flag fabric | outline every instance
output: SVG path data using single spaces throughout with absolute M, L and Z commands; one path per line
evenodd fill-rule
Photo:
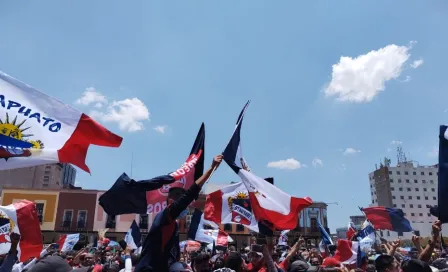
M 438 183 L 438 202 L 436 210 L 438 219 L 443 223 L 441 224 L 448 223 L 448 135 L 447 126 L 443 125 L 444 126 L 440 126 L 439 142 L 439 146 Z
M 117 147 L 121 146 L 122 138 L 114 134 L 86 115 L 54 98 L 49 96 L 26 84 L 0 71 L 0 170 L 19 168 L 59 162 L 73 164 L 85 171 L 91 173 L 85 162 L 88 149 L 91 144 L 100 146 Z
M 346 234 L 346 238 L 349 240 L 353 240 L 352 239 L 356 234 L 357 230 L 356 232 L 356 227 L 355 227 L 353 222 L 350 221 L 348 227 Z
M 368 224 L 365 224 L 364 228 L 359 231 L 356 236 L 358 241 L 359 241 L 360 247 L 363 252 L 368 252 L 373 246 L 376 240 L 376 236 L 375 231 L 371 224 L 367 223 Z
M 357 268 L 361 268 L 362 266 L 362 259 L 363 255 L 362 253 L 360 244 L 358 243 L 357 257 L 356 264 Z
M 132 249 L 136 249 L 140 247 L 141 245 L 141 233 L 139 228 L 135 220 L 133 220 L 133 221 L 124 239 L 124 240 L 128 246 Z
M 312 204 L 311 198 L 295 198 L 285 193 L 272 184 L 248 171 L 243 169 L 245 164 L 243 157 L 240 138 L 241 128 L 245 112 L 250 102 L 247 102 L 240 114 L 233 134 L 223 153 L 224 159 L 229 166 L 234 170 L 243 182 L 248 192 L 251 205 L 254 215 L 258 221 L 266 221 L 274 228 L 281 230 L 294 229 L 297 225 L 300 212 L 305 208 Z
M 0 206 L 0 228 L 1 232 L 0 237 L 0 254 L 7 254 L 10 249 L 10 233 L 16 233 L 21 235 L 20 241 L 17 248 L 19 260 L 22 262 L 34 257 L 38 258 L 39 257 L 43 247 L 42 238 L 38 216 L 35 203 L 27 200 L 22 200 L 7 206 Z
M 207 196 L 204 211 L 204 218 L 218 224 L 241 224 L 253 231 L 259 232 L 258 222 L 253 213 L 252 210 L 248 192 L 245 186 L 242 182 L 231 184 L 221 189 L 211 193 Z
M 333 245 L 333 242 L 330 235 L 329 235 L 325 229 L 321 224 L 319 220 L 317 220 L 317 224 L 319 231 L 321 234 L 322 238 L 322 242 L 326 245 Z
M 287 246 L 288 244 L 288 232 L 289 234 L 290 230 L 283 230 L 280 235 L 279 237 L 278 244 L 280 246 Z
M 322 258 L 324 258 L 328 257 L 327 254 L 327 246 L 323 241 L 322 239 L 319 244 L 319 250 L 321 254 Z
M 64 252 L 71 251 L 76 244 L 79 240 L 80 234 L 78 233 L 74 234 L 66 234 L 60 235 L 58 243 L 60 251 Z
M 334 258 L 343 263 L 344 264 L 353 264 L 357 262 L 358 251 L 358 247 L 359 243 L 357 242 L 347 240 L 339 239 L 338 242 L 337 249 L 335 253 Z
M 368 221 L 372 224 L 375 229 L 389 230 L 399 232 L 412 232 L 413 230 L 411 226 L 409 221 L 404 217 L 404 213 L 401 209 L 382 207 L 381 205 L 376 207 L 362 208 L 362 210 L 365 214 Z
M 225 232 L 219 229 L 217 225 L 213 223 L 210 226 L 210 222 L 204 219 L 203 213 L 199 210 L 195 208 L 191 221 L 188 234 L 188 239 L 194 240 L 200 242 L 212 244 L 214 241 L 216 245 L 221 246 L 227 246 L 229 242 L 233 242 L 233 239 Z
M 163 210 L 167 206 L 166 199 L 170 188 L 177 187 L 181 187 L 187 189 L 203 174 L 204 164 L 205 125 L 202 123 L 192 148 L 190 154 L 184 164 L 177 170 L 169 174 L 156 177 L 149 180 L 144 180 L 136 181 L 127 176 L 125 173 L 121 175 L 110 189 L 99 198 L 99 203 L 108 215 L 132 214 L 133 213 L 140 214 L 151 213 L 156 214 Z

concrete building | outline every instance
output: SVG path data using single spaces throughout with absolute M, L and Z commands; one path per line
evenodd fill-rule
M 437 189 L 438 165 L 428 166 L 424 166 L 416 165 L 412 162 L 404 162 L 394 166 L 383 166 L 369 174 L 369 182 L 371 194 L 371 206 L 382 206 L 402 209 L 406 217 L 410 222 L 416 234 L 428 238 L 431 234 L 431 225 L 437 220 L 429 212 L 429 207 L 437 204 Z M 381 231 L 379 235 L 388 240 L 396 239 L 399 236 L 407 239 L 412 237 L 413 233 L 397 233 L 390 231 Z M 445 229 L 444 234 L 448 233 Z
M 350 221 L 353 222 L 353 223 L 357 229 L 360 229 L 363 223 L 365 222 L 366 218 L 364 215 L 353 215 L 355 216 L 350 216 Z
M 76 168 L 74 167 L 70 164 L 63 164 L 62 173 L 61 180 L 62 178 L 62 184 L 64 188 L 68 188 L 75 185 L 76 175 Z
M 8 187 L 42 189 L 59 189 L 64 187 L 64 180 L 74 185 L 74 180 L 76 176 L 76 170 L 73 166 L 66 164 L 58 163 L 56 164 L 52 164 L 21 168 L 5 170 L 0 171 L 0 189 L 4 186 Z
M 347 239 L 347 237 L 346 233 L 348 229 L 348 227 L 340 227 L 342 228 L 337 228 L 336 231 L 336 235 L 337 239 Z

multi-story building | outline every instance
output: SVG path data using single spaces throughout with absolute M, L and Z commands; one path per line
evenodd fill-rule
M 62 173 L 62 178 L 61 176 L 62 182 L 62 184 L 64 188 L 68 188 L 75 185 L 76 173 L 76 168 L 74 167 L 70 164 L 63 164 Z
M 366 219 L 367 218 L 363 215 L 353 215 L 355 216 L 350 216 L 350 221 L 353 222 L 353 223 L 357 229 L 361 228 L 362 225 Z
M 76 169 L 72 166 L 68 164 L 57 163 L 55 164 L 39 165 L 37 166 L 13 169 L 5 170 L 0 171 L 0 189 L 5 186 L 8 187 L 42 189 L 53 189 L 68 188 L 69 184 L 74 185 L 76 174 Z
M 431 225 L 438 219 L 429 213 L 429 207 L 437 204 L 437 191 L 438 165 L 428 166 L 424 166 L 416 165 L 412 162 L 403 162 L 395 166 L 383 165 L 380 168 L 369 174 L 369 180 L 371 195 L 371 206 L 382 206 L 402 209 L 406 218 L 410 221 L 415 233 L 420 236 L 427 237 L 431 236 Z M 387 240 L 391 240 L 400 237 L 410 238 L 414 233 L 397 233 L 390 231 L 380 231 L 380 235 Z

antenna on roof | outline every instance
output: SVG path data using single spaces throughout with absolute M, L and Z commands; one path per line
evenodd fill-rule
M 405 153 L 404 154 L 403 150 L 401 146 L 398 146 L 397 149 L 397 164 L 399 164 L 407 162 L 407 159 Z

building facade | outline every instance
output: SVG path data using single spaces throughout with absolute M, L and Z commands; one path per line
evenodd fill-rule
M 60 189 L 64 187 L 67 188 L 69 184 L 74 185 L 76 174 L 76 169 L 72 166 L 68 164 L 56 163 L 58 164 L 53 164 L 41 165 L 30 167 L 21 168 L 5 170 L 0 170 L 0 189 L 3 187 L 27 188 L 40 189 Z
M 438 165 L 428 166 L 415 165 L 411 162 L 404 162 L 394 166 L 383 166 L 369 174 L 369 181 L 371 197 L 371 206 L 382 206 L 402 209 L 406 217 L 410 222 L 416 234 L 425 237 L 431 236 L 431 226 L 438 219 L 429 213 L 429 207 L 437 204 L 437 191 Z M 400 236 L 409 239 L 412 237 L 413 233 L 398 233 L 390 231 L 380 231 L 380 235 L 387 240 L 395 239 Z

